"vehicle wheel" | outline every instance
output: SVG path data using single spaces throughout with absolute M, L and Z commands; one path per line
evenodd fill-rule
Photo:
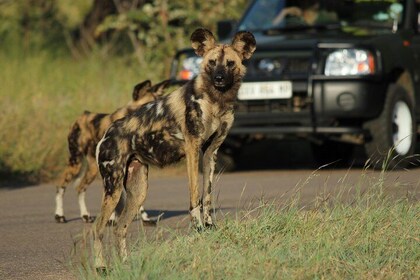
M 405 168 L 410 163 L 411 157 L 414 153 L 416 142 L 416 125 L 414 109 L 414 103 L 405 90 L 400 85 L 390 85 L 386 97 L 383 111 L 377 119 L 365 123 L 364 127 L 370 131 L 371 139 L 365 143 L 365 150 L 367 155 L 371 162 L 372 167 L 384 169 Z
M 325 164 L 330 164 L 335 167 L 341 167 L 349 165 L 353 155 L 354 145 L 346 143 L 339 142 L 335 141 L 327 140 L 321 144 L 311 143 L 312 151 L 314 159 L 318 166 L 327 165 Z

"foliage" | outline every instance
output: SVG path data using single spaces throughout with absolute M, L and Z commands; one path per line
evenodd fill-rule
M 0 37 L 3 43 L 0 48 L 5 52 L 19 53 L 20 55 L 30 53 L 35 53 L 41 50 L 60 55 L 67 53 L 65 37 L 67 33 L 81 23 L 84 16 L 89 7 L 84 0 L 73 1 L 73 6 L 67 5 L 62 1 L 38 0 L 5 0 L 0 2 Z
M 244 9 L 246 1 L 242 0 L 227 1 L 221 0 L 198 1 L 198 0 L 177 1 L 161 0 L 154 0 L 138 9 L 133 8 L 127 9 L 117 6 L 120 14 L 108 16 L 102 24 L 97 28 L 97 34 L 112 30 L 119 32 L 127 33 L 130 38 L 138 60 L 140 64 L 148 64 L 156 61 L 160 61 L 164 63 L 166 69 L 165 74 L 168 75 L 171 58 L 177 49 L 183 48 L 189 44 L 189 35 L 199 26 L 203 26 L 216 31 L 216 21 L 228 18 L 239 18 Z M 152 53 L 146 50 L 154 50 Z
M 192 0 L 182 1 L 154 0 L 150 1 L 130 0 L 103 0 L 116 7 L 117 13 L 110 13 L 96 29 L 95 37 L 88 42 L 89 49 L 101 53 L 106 56 L 134 54 L 134 58 L 142 65 L 151 63 L 158 64 L 163 62 L 165 71 L 158 74 L 168 74 L 171 58 L 177 49 L 187 46 L 189 36 L 194 29 L 199 26 L 204 26 L 214 30 L 217 21 L 223 19 L 238 19 L 245 7 L 247 0 L 214 0 L 204 1 Z M 42 50 L 56 55 L 73 54 L 76 58 L 80 58 L 80 53 L 86 53 L 86 50 L 77 52 L 78 42 L 84 38 L 82 33 L 86 28 L 87 17 L 93 8 L 93 1 L 87 1 L 81 0 L 71 1 L 71 5 L 66 1 L 34 0 L 2 0 L 0 4 L 0 39 L 7 44 L 0 45 L 0 49 L 6 52 L 33 53 Z
M 73 58 L 70 51 L 75 45 L 76 35 L 92 7 L 93 1 L 80 0 L 70 1 L 30 0 L 0 0 L 0 64 L 8 67 L 0 67 L 0 82 L 2 86 L 0 100 L 3 109 L 0 113 L 0 174 L 16 174 L 36 180 L 48 180 L 54 178 L 66 163 L 67 149 L 66 135 L 71 124 L 82 111 L 86 109 L 98 112 L 110 112 L 127 103 L 134 85 L 147 78 L 157 82 L 168 77 L 169 66 L 173 55 L 177 49 L 189 46 L 188 40 L 192 30 L 199 26 L 205 26 L 214 30 L 216 20 L 226 18 L 238 18 L 242 12 L 246 1 L 242 0 L 225 1 L 221 0 L 200 1 L 196 0 L 178 1 L 168 1 L 164 0 L 144 1 L 140 8 L 128 8 L 119 5 L 118 14 L 109 15 L 97 30 L 97 34 L 107 34 L 102 39 L 95 42 L 90 54 L 84 57 Z M 103 0 L 119 4 L 121 0 Z

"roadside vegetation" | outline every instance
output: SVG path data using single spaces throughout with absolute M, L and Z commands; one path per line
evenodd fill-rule
M 386 195 L 386 187 L 383 180 L 386 174 L 382 173 L 368 189 L 350 189 L 343 184 L 340 194 L 323 194 L 310 204 L 303 207 L 298 193 L 286 203 L 268 202 L 261 199 L 255 207 L 242 207 L 227 215 L 217 210 L 218 226 L 216 230 L 200 233 L 158 227 L 153 233 L 147 234 L 139 228 L 139 240 L 133 245 L 131 254 L 127 262 L 122 264 L 115 255 L 108 260 L 112 268 L 106 277 L 95 275 L 88 257 L 84 258 L 74 271 L 82 279 L 420 279 L 420 205 L 415 202 L 417 193 L 407 193 L 406 197 L 397 200 Z M 350 198 L 343 199 L 344 192 L 352 192 Z M 85 248 L 85 256 L 90 253 Z M 362 176 L 361 181 L 369 180 Z M 394 188 L 399 186 L 387 186 Z
M 2 107 L 0 114 L 0 179 L 11 177 L 35 182 L 53 180 L 65 166 L 67 158 L 67 134 L 71 125 L 84 110 L 106 113 L 126 104 L 131 97 L 133 87 L 139 82 L 149 78 L 154 84 L 169 77 L 169 67 L 176 50 L 189 46 L 189 36 L 196 27 L 202 26 L 215 30 L 217 20 L 237 18 L 242 12 L 246 4 L 245 0 L 225 1 L 216 0 L 204 1 L 178 1 L 156 0 L 149 1 L 115 0 L 79 0 L 70 2 L 43 0 L 0 1 L 0 85 L 0 103 Z
M 0 67 L 0 81 L 3 94 L 0 95 L 0 103 L 2 107 L 0 121 L 0 167 L 2 172 L 19 173 L 35 180 L 52 178 L 64 165 L 67 159 L 67 135 L 71 125 L 84 110 L 90 110 L 96 112 L 111 112 L 118 107 L 124 105 L 130 100 L 133 86 L 144 79 L 149 78 L 154 82 L 158 82 L 159 77 L 152 77 L 146 67 L 139 69 L 133 66 L 128 66 L 124 61 L 116 59 L 109 61 L 96 57 L 91 57 L 85 60 L 77 62 L 69 58 L 52 58 L 45 54 L 22 58 L 12 58 L 0 53 L 0 64 L 8 67 Z

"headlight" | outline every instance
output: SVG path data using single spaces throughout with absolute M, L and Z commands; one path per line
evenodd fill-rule
M 177 78 L 181 80 L 189 80 L 197 76 L 200 70 L 200 65 L 202 61 L 202 57 L 192 56 L 188 56 L 180 59 L 180 68 L 178 72 Z
M 325 69 L 325 75 L 330 76 L 362 75 L 367 75 L 375 73 L 375 67 L 374 58 L 371 52 L 366 50 L 358 49 L 341 49 L 333 52 L 329 54 L 326 60 Z

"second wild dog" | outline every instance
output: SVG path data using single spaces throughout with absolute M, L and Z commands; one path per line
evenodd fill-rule
M 111 114 L 98 113 L 94 113 L 86 111 L 80 116 L 72 126 L 68 136 L 68 148 L 70 154 L 67 165 L 60 178 L 57 187 L 55 201 L 56 199 L 55 220 L 59 223 L 64 223 L 67 221 L 64 215 L 63 198 L 66 188 L 70 185 L 75 187 L 78 194 L 78 199 L 80 210 L 80 216 L 84 222 L 93 222 L 93 218 L 87 209 L 85 199 L 86 189 L 96 177 L 98 173 L 98 169 L 95 157 L 96 146 L 112 122 L 121 118 L 145 104 L 155 100 L 162 95 L 163 91 L 169 84 L 169 80 L 166 80 L 153 86 L 149 80 L 147 80 L 136 85 L 133 90 L 132 99 L 127 105 L 118 109 Z M 148 220 L 147 214 L 144 209 L 140 209 L 143 220 Z

